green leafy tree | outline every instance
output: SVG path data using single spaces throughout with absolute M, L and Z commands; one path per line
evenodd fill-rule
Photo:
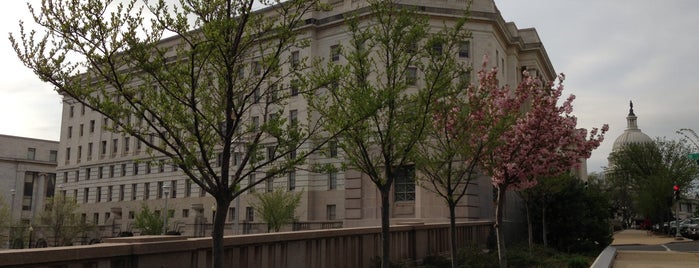
M 565 174 L 551 179 L 542 180 L 536 187 L 526 190 L 532 194 L 532 205 L 533 224 L 538 227 L 536 231 L 542 239 L 548 239 L 548 245 L 561 251 L 571 253 L 597 254 L 612 241 L 612 235 L 609 226 L 610 212 L 609 199 L 604 192 L 602 185 L 592 182 L 586 184 L 576 177 L 569 174 Z
M 256 212 L 268 226 L 268 232 L 271 230 L 278 233 L 282 226 L 292 223 L 295 219 L 294 212 L 299 205 L 301 200 L 302 192 L 295 192 L 285 191 L 282 189 L 276 189 L 275 191 L 263 193 L 257 192 L 253 194 L 257 200 L 251 204 Z
M 223 267 L 223 233 L 227 211 L 231 201 L 247 190 L 271 177 L 286 173 L 299 164 L 326 142 L 321 137 L 310 142 L 311 137 L 319 137 L 317 125 L 309 120 L 286 120 L 292 94 L 281 90 L 293 79 L 303 80 L 300 74 L 309 67 L 305 59 L 291 57 L 291 51 L 308 47 L 308 40 L 297 38 L 298 28 L 305 25 L 309 14 L 326 8 L 317 0 L 265 0 L 260 3 L 274 7 L 253 11 L 254 0 L 220 0 L 164 1 L 96 1 L 42 0 L 40 5 L 29 6 L 38 31 L 28 31 L 20 21 L 20 33 L 10 34 L 10 40 L 19 59 L 41 79 L 55 87 L 56 91 L 65 97 L 65 102 L 81 104 L 105 116 L 112 124 L 105 127 L 109 131 L 134 138 L 147 146 L 155 157 L 167 159 L 195 183 L 215 199 L 217 210 L 212 231 L 213 267 Z M 275 155 L 263 158 L 262 148 L 274 145 Z M 267 174 L 250 183 L 242 183 L 250 174 Z M 299 92 L 309 90 L 304 83 L 294 83 Z
M 631 197 L 634 210 L 656 223 L 662 221 L 672 204 L 673 185 L 678 185 L 683 193 L 688 193 L 693 189 L 692 180 L 699 177 L 699 167 L 694 160 L 690 159 L 688 155 L 693 152 L 693 148 L 684 140 L 670 140 L 663 138 L 657 138 L 653 143 L 646 143 L 628 144 L 610 155 L 610 161 L 612 165 L 610 169 L 610 188 L 619 192 L 627 192 Z
M 141 206 L 141 210 L 136 214 L 134 219 L 133 226 L 141 230 L 141 235 L 159 235 L 163 233 L 163 218 L 160 214 L 155 212 L 151 210 L 147 204 L 143 203 Z
M 418 79 L 418 70 L 427 70 L 431 58 L 452 57 L 443 52 L 443 40 L 430 34 L 426 16 L 407 5 L 399 6 L 392 1 L 374 0 L 369 2 L 370 8 L 362 11 L 372 15 L 361 14 L 347 19 L 348 45 L 337 50 L 345 57 L 344 63 L 332 64 L 314 75 L 314 83 L 327 86 L 309 96 L 309 108 L 324 118 L 323 125 L 327 131 L 334 133 L 347 129 L 339 135 L 338 144 L 345 153 L 345 165 L 365 173 L 380 192 L 381 208 L 382 267 L 389 267 L 390 261 L 389 212 L 391 204 L 391 190 L 397 178 L 409 175 L 413 169 L 413 155 L 417 143 L 425 138 L 425 131 L 431 119 L 430 105 L 446 93 L 446 86 L 439 84 L 445 81 L 424 71 L 425 80 Z
M 9 209 L 7 204 L 3 198 L 0 198 L 0 238 L 4 237 L 3 235 L 6 230 L 11 226 L 11 218 L 10 209 Z M 0 244 L 3 242 L 1 238 L 0 240 Z M 10 237 L 10 235 L 7 236 Z
M 86 223 L 81 220 L 80 216 L 77 212 L 79 205 L 74 197 L 67 197 L 60 193 L 57 193 L 54 197 L 47 199 L 45 209 L 40 215 L 40 220 L 41 224 L 47 226 L 52 233 L 54 240 L 54 245 L 58 246 L 71 245 L 74 238 L 83 233 L 90 230 L 94 227 L 92 224 Z

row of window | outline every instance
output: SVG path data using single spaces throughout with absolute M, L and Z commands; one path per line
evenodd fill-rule
M 192 180 L 185 180 L 183 196 L 178 195 L 178 180 L 171 181 L 160 181 L 152 183 L 148 182 L 142 184 L 134 183 L 129 185 L 125 184 L 82 188 L 82 198 L 79 199 L 79 189 L 74 189 L 72 195 L 75 199 L 85 204 L 89 203 L 91 193 L 94 193 L 94 203 L 123 201 L 130 200 L 142 200 L 185 197 L 193 197 Z M 205 196 L 206 192 L 199 188 L 199 197 Z M 67 191 L 63 189 L 62 194 L 67 196 Z M 141 193 L 140 198 L 137 194 Z M 154 190 L 151 186 L 155 186 Z
M 140 173 L 141 162 L 131 162 L 131 171 L 128 175 L 129 163 L 123 163 L 115 165 L 99 166 L 95 168 L 91 167 L 86 167 L 83 172 L 84 176 L 84 180 L 89 180 L 94 178 L 101 179 L 106 178 L 123 177 L 129 175 L 139 175 Z M 164 160 L 159 161 L 148 161 L 144 163 L 143 162 L 144 170 L 143 174 L 160 173 L 166 172 L 166 165 Z M 76 182 L 80 181 L 80 169 L 73 171 L 65 171 L 63 174 L 63 183 L 69 182 L 70 175 L 74 173 L 74 181 Z M 180 169 L 175 165 L 170 165 L 170 171 L 175 172 Z M 92 173 L 96 170 L 96 174 Z
M 27 159 L 30 160 L 37 160 L 37 149 L 35 148 L 31 148 L 31 147 L 27 149 Z M 58 152 L 55 150 L 49 150 L 49 156 L 48 158 L 49 162 L 56 162 L 57 160 L 57 156 Z

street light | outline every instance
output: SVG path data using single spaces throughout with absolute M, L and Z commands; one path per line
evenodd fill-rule
M 13 222 L 14 210 L 14 206 L 15 194 L 16 190 L 14 189 L 12 189 L 10 190 L 11 194 L 11 206 L 10 224 L 14 223 Z
M 164 218 L 163 229 L 162 234 L 165 235 L 167 230 L 167 222 L 169 214 L 168 209 L 168 199 L 169 191 L 171 187 L 167 185 L 165 185 L 162 187 L 165 197 L 165 201 Z
M 28 247 L 31 248 L 32 239 L 33 231 L 34 230 L 32 225 L 29 225 L 28 232 L 29 230 L 29 238 Z

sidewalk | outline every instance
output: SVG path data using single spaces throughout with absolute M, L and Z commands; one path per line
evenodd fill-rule
M 646 267 L 651 268 L 658 268 L 671 267 L 675 268 L 692 267 L 699 267 L 699 253 L 689 253 L 669 251 L 646 251 L 618 250 L 612 264 L 613 268 L 642 268 Z M 691 241 L 690 239 L 677 240 L 673 237 L 650 234 L 642 230 L 625 230 L 614 234 L 613 239 L 612 246 L 619 245 L 661 245 L 669 243 L 681 243 Z
M 687 242 L 692 240 L 684 238 L 683 240 L 676 240 L 676 238 L 661 235 L 657 235 L 649 233 L 644 230 L 627 229 L 616 233 L 613 236 L 613 241 L 611 244 L 612 246 L 617 245 L 660 245 L 675 242 Z

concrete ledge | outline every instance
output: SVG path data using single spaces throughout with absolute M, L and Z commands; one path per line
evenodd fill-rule
M 150 235 L 146 236 L 123 237 L 107 238 L 103 239 L 102 243 L 142 243 L 155 242 L 176 241 L 187 240 L 187 237 L 171 235 Z
M 608 246 L 603 250 L 590 267 L 593 268 L 611 268 L 613 264 L 617 254 L 617 249 L 611 246 Z

